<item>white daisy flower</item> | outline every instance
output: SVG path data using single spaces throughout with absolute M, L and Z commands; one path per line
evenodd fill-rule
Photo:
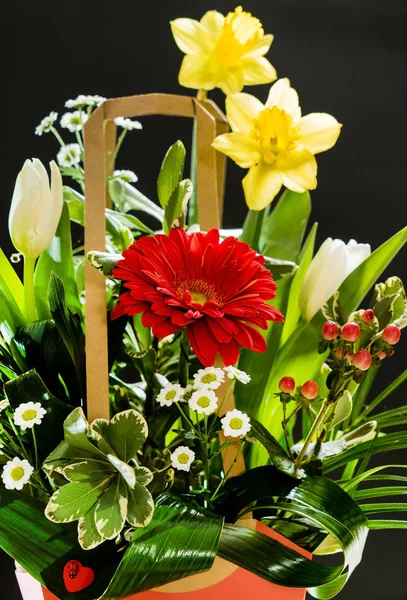
M 0 401 L 0 413 L 4 410 L 10 406 L 9 400 L 7 399 L 3 399 L 5 400 Z
M 113 173 L 113 178 L 117 178 L 129 183 L 135 183 L 138 181 L 138 177 L 133 171 L 129 170 L 115 170 Z
M 43 118 L 38 126 L 36 127 L 35 132 L 36 135 L 40 136 L 44 133 L 48 133 L 58 117 L 58 113 L 56 112 L 51 112 L 49 115 Z
M 61 118 L 60 123 L 61 127 L 68 129 L 71 133 L 77 132 L 82 130 L 84 124 L 88 119 L 88 115 L 83 111 L 78 110 L 71 113 L 69 112 L 64 114 Z
M 250 383 L 251 379 L 251 378 L 249 374 L 232 366 L 227 366 L 229 367 L 224 367 L 224 371 L 225 371 L 229 379 L 235 379 L 244 384 Z
M 160 406 L 171 406 L 174 402 L 178 402 L 183 398 L 184 390 L 179 384 L 172 384 L 170 383 L 162 388 L 156 399 Z
M 28 428 L 31 428 L 35 425 L 40 425 L 45 414 L 46 414 L 46 410 L 42 407 L 41 403 L 37 402 L 36 403 L 30 402 L 19 405 L 15 411 L 13 416 L 15 424 L 19 426 L 24 430 Z
M 241 437 L 246 435 L 251 429 L 250 420 L 249 416 L 237 409 L 233 409 L 232 411 L 227 412 L 225 416 L 221 419 L 222 427 L 225 436 L 236 437 Z
M 57 160 L 58 164 L 62 167 L 70 167 L 80 163 L 81 161 L 81 149 L 79 144 L 73 143 L 61 147 L 61 148 L 57 155 Z
M 211 389 L 207 388 L 201 388 L 194 392 L 189 400 L 189 407 L 194 410 L 199 414 L 203 414 L 208 415 L 212 414 L 218 407 L 218 399 L 215 393 Z
M 65 108 L 77 108 L 85 106 L 98 106 L 103 103 L 106 99 L 105 97 L 97 95 L 87 95 L 81 94 L 75 99 L 70 99 L 65 102 Z
M 21 460 L 20 458 L 16 457 L 12 460 L 7 462 L 5 465 L 1 476 L 6 489 L 11 489 L 21 490 L 25 484 L 27 484 L 34 470 L 34 469 L 26 459 Z
M 119 117 L 118 117 L 114 119 L 115 124 L 120 127 L 129 131 L 132 130 L 140 130 L 143 128 L 141 123 L 138 121 L 134 121 L 129 118 Z
M 185 471 L 189 471 L 192 463 L 195 459 L 195 454 L 193 450 L 186 446 L 178 446 L 171 455 L 171 464 L 173 468 L 178 470 Z
M 224 371 L 222 369 L 214 367 L 208 367 L 203 369 L 199 369 L 197 373 L 194 376 L 194 382 L 196 387 L 205 386 L 211 389 L 215 389 L 219 388 L 224 381 L 225 377 Z

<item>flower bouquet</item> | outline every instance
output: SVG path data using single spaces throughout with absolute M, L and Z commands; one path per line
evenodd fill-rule
M 316 188 L 316 154 L 334 146 L 341 127 L 334 117 L 320 112 L 302 116 L 298 96 L 286 78 L 272 84 L 266 104 L 242 91 L 244 85 L 270 84 L 277 76 L 266 56 L 272 41 L 256 18 L 239 8 L 225 16 L 212 10 L 199 21 L 178 18 L 171 23 L 173 36 L 184 56 L 179 76 L 180 85 L 198 90 L 197 97 L 156 94 L 115 99 L 81 95 L 68 103 L 59 124 L 76 138 L 67 144 L 53 112 L 37 127 L 36 134 L 53 133 L 61 147 L 49 173 L 38 159 L 27 160 L 17 178 L 8 224 L 16 253 L 10 261 L 0 253 L 1 484 L 0 489 L 0 546 L 16 560 L 22 591 L 30 575 L 28 598 L 90 600 L 116 598 L 213 600 L 227 595 L 300 600 L 306 587 L 313 598 L 328 599 L 338 594 L 361 559 L 369 529 L 407 527 L 406 521 L 381 518 L 383 513 L 406 510 L 406 505 L 387 499 L 405 491 L 405 477 L 393 471 L 402 465 L 369 466 L 374 454 L 407 447 L 407 408 L 383 410 L 383 402 L 407 377 L 407 370 L 375 399 L 369 393 L 379 369 L 391 358 L 407 320 L 406 293 L 398 276 L 381 282 L 379 277 L 407 241 L 407 227 L 372 252 L 368 244 L 327 239 L 315 254 L 316 224 L 308 230 L 311 207 L 309 190 Z M 135 118 L 152 114 L 183 116 L 194 120 L 189 178 L 184 177 L 186 150 L 181 140 L 170 146 L 157 175 L 157 201 L 149 199 L 137 187 L 134 172 L 116 168 L 120 149 L 128 132 L 143 127 Z M 242 183 L 249 211 L 241 230 L 229 231 L 221 228 L 226 155 L 247 171 Z M 218 86 L 226 95 L 226 117 L 206 94 Z M 341 553 L 337 566 L 325 565 L 320 555 Z M 84 228 L 85 242 L 72 245 L 71 223 L 76 233 Z M 22 282 L 11 263 L 24 262 Z M 74 180 L 63 188 L 62 176 Z M 367 487 L 378 479 L 382 487 Z

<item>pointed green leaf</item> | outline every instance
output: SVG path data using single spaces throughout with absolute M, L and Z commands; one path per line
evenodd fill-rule
M 78 540 L 81 546 L 85 550 L 90 550 L 96 547 L 101 544 L 106 540 L 101 536 L 96 527 L 95 515 L 95 511 L 91 508 L 84 516 L 79 519 L 78 524 Z
M 170 229 L 175 225 L 177 225 L 179 220 L 184 215 L 187 204 L 192 194 L 193 189 L 192 187 L 192 183 L 188 178 L 179 183 L 173 192 L 166 206 L 164 216 L 163 228 L 165 233 L 168 234 Z
M 109 487 L 103 494 L 95 508 L 95 521 L 97 530 L 102 537 L 106 539 L 114 539 L 121 531 L 124 525 L 126 519 L 128 502 L 126 486 L 122 477 L 116 477 L 111 483 Z
M 148 428 L 147 423 L 141 414 L 134 410 L 128 410 L 117 414 L 110 422 L 108 429 L 108 434 L 110 443 L 118 457 L 126 463 L 130 460 L 137 458 L 137 453 L 146 440 L 148 432 Z
M 64 431 L 65 441 L 71 446 L 78 448 L 98 457 L 104 457 L 104 455 L 90 440 L 90 430 L 89 425 L 82 408 L 78 407 L 68 416 L 64 423 Z
M 141 481 L 137 481 L 134 489 L 128 489 L 128 504 L 127 521 L 134 527 L 145 527 L 150 522 L 154 512 L 154 502 L 151 494 L 144 485 L 142 485 Z
M 161 206 L 165 209 L 182 178 L 185 160 L 186 152 L 185 148 L 182 142 L 179 140 L 170 147 L 165 156 L 161 167 L 157 182 L 157 190 L 158 196 Z
M 92 481 L 69 483 L 56 491 L 50 499 L 45 510 L 46 517 L 54 522 L 65 523 L 74 521 L 84 516 L 96 503 L 109 486 L 112 480 L 112 476 L 109 476 L 96 484 Z
M 10 295 L 10 298 L 13 298 L 19 309 L 22 314 L 24 313 L 24 288 L 22 283 L 14 269 L 1 248 L 0 250 L 0 289 L 3 295 L 3 296 Z
M 144 486 L 146 486 L 152 481 L 154 476 L 153 474 L 148 468 L 144 467 L 135 467 L 136 479 L 137 482 Z

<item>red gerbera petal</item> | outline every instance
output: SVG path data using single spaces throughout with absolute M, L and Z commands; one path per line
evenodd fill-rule
M 213 365 L 218 352 L 227 366 L 237 362 L 241 346 L 260 352 L 266 349 L 264 337 L 252 326 L 266 328 L 269 320 L 282 321 L 284 316 L 267 302 L 275 297 L 276 286 L 269 271 L 263 266 L 264 258 L 253 251 L 247 244 L 230 237 L 220 241 L 219 230 L 213 229 L 206 234 L 200 233 L 187 234 L 182 228 L 171 229 L 169 236 L 159 234 L 153 237 L 144 237 L 135 242 L 123 255 L 112 275 L 123 280 L 128 291 L 122 294 L 111 315 L 112 319 L 127 314 L 143 313 L 143 325 L 152 328 L 154 335 L 161 338 L 186 327 L 190 343 L 198 359 L 206 366 Z

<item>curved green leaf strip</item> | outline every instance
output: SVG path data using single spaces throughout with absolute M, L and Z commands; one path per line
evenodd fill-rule
M 109 192 L 112 200 L 118 210 L 125 213 L 131 210 L 140 211 L 150 215 L 162 224 L 164 212 L 163 209 L 155 204 L 145 196 L 136 188 L 130 184 L 119 179 L 113 179 L 108 182 Z
M 223 522 L 222 517 L 211 514 L 178 498 L 165 494 L 157 499 L 154 517 L 145 528 L 136 529 L 130 544 L 109 586 L 101 598 L 124 598 L 129 595 L 150 589 L 178 579 L 210 569 L 215 559 Z

